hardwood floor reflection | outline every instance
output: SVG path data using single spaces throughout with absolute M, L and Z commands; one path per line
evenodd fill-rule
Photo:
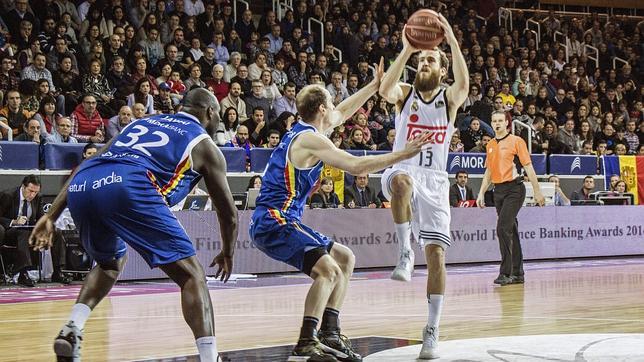
M 441 326 L 441 341 L 480 337 L 543 334 L 578 333 L 644 332 L 644 259 L 614 259 L 602 265 L 592 261 L 527 264 L 525 284 L 500 287 L 491 284 L 496 275 L 494 266 L 461 266 L 448 268 L 448 282 Z M 181 314 L 179 293 L 171 293 L 109 297 L 95 310 L 85 329 L 83 352 L 83 361 L 121 361 L 192 355 L 196 353 L 192 336 Z M 217 341 L 220 350 L 236 350 L 294 343 L 297 336 L 308 284 L 211 290 L 211 294 L 215 305 Z M 341 317 L 344 332 L 351 337 L 376 336 L 418 339 L 426 322 L 425 270 L 418 270 L 411 283 L 402 283 L 388 280 L 388 271 L 357 273 L 351 283 Z M 51 342 L 68 314 L 74 300 L 0 304 L 0 361 L 40 361 L 52 359 Z M 290 275 L 284 282 L 299 276 Z

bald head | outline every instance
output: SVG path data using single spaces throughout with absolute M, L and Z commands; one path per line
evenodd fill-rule
M 210 107 L 214 108 L 215 112 L 219 113 L 220 107 L 218 102 L 216 98 L 213 93 L 203 88 L 197 88 L 188 92 L 183 99 L 184 105 L 184 111 L 192 114 L 204 112 Z

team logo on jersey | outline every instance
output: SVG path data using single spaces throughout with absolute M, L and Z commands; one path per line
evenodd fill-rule
M 412 111 L 416 112 L 419 109 L 418 104 L 416 100 L 414 100 L 411 106 Z
M 409 118 L 410 122 L 414 122 L 414 123 L 418 121 L 419 119 L 418 115 L 416 114 L 411 114 Z
M 424 125 L 408 124 L 407 127 L 407 140 L 411 139 L 415 137 L 421 133 L 427 131 L 429 136 L 429 144 L 444 144 L 445 142 L 447 131 L 448 126 L 428 126 Z

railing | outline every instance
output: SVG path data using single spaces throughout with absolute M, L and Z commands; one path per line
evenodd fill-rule
M 274 2 L 274 8 L 275 6 L 275 2 L 277 1 L 276 9 L 275 13 L 278 20 L 279 21 L 281 21 L 286 12 L 286 9 L 291 9 L 289 10 L 293 11 L 293 7 L 288 3 L 292 3 L 292 1 L 288 1 L 283 3 L 278 0 L 277 0 L 275 1 Z
M 414 72 L 417 70 L 412 67 L 408 65 L 406 65 L 403 71 L 403 80 L 404 82 L 408 82 L 409 78 L 409 71 Z
M 315 18 L 311 17 L 309 17 L 308 22 L 308 34 L 312 34 L 311 30 L 311 26 L 312 22 L 318 23 L 320 27 L 320 48 L 322 52 L 324 49 L 325 44 L 324 33 L 324 24 L 319 20 Z
M 233 15 L 235 23 L 236 23 L 238 18 L 237 15 L 237 3 L 240 2 L 244 4 L 245 6 L 245 10 L 248 10 L 249 8 L 249 4 L 247 1 L 243 0 L 234 0 L 233 5 Z
M 509 31 L 513 31 L 512 12 L 506 8 L 500 7 L 498 11 L 498 25 L 501 26 L 503 25 L 504 28 L 509 29 Z M 509 22 L 509 26 L 508 28 L 508 24 Z
M 487 19 L 479 15 L 476 15 L 476 19 L 477 17 L 478 19 L 483 21 L 484 25 L 488 26 L 487 25 Z
M 0 128 L 7 130 L 7 141 L 12 141 L 13 139 L 13 129 L 9 126 L 6 124 L 2 122 L 0 122 Z M 1 157 L 1 153 L 0 155 Z
M 598 50 L 596 47 L 586 44 L 584 44 L 584 51 L 589 59 L 594 60 L 595 62 L 595 68 L 597 68 L 599 67 L 598 56 Z M 594 56 L 591 56 L 589 52 L 587 51 L 588 49 L 592 50 L 594 52 Z
M 513 120 L 512 123 L 512 133 L 514 134 L 515 129 L 515 125 L 520 127 L 521 128 L 526 128 L 527 130 L 528 140 L 527 145 L 529 153 L 532 154 L 532 128 L 527 124 L 518 120 Z
M 538 33 L 536 31 L 529 29 L 526 28 L 524 31 L 524 35 L 526 32 L 530 32 L 534 34 L 535 40 L 536 49 L 540 48 L 539 47 L 539 40 Z
M 338 61 L 340 63 L 344 62 L 343 61 L 343 55 L 342 50 L 338 49 L 340 48 L 333 47 L 333 52 L 334 54 L 337 53 Z
M 629 64 L 628 61 L 625 60 L 621 58 L 615 56 L 613 59 L 612 63 L 613 69 L 616 69 L 616 61 L 617 61 L 624 64 L 624 65 L 628 65 Z
M 583 17 L 588 16 L 589 11 L 585 12 L 558 11 L 555 11 L 554 14 L 560 17 Z M 604 13 L 594 12 L 599 9 L 594 9 L 593 15 L 598 16 L 602 21 L 608 20 L 610 15 L 608 13 Z M 642 17 L 634 15 L 621 15 L 620 19 L 640 21 Z M 529 12 L 536 15 L 538 14 L 545 15 L 549 15 L 549 10 L 534 9 L 530 9 Z M 517 8 L 514 6 L 505 8 L 507 10 L 513 12 L 517 11 L 521 11 L 526 12 L 527 9 L 523 9 Z
M 554 42 L 558 44 L 564 48 L 565 52 L 565 58 L 567 64 L 569 61 L 569 55 L 570 51 L 569 50 L 567 38 L 564 34 L 559 31 L 555 31 L 553 36 L 554 40 Z M 557 38 L 558 34 L 562 39 L 563 37 L 563 43 L 558 41 Z
M 532 24 L 536 26 L 537 42 L 537 49 L 539 48 L 538 45 L 539 40 L 540 42 L 541 36 L 541 27 L 540 23 L 532 18 L 531 18 L 526 21 L 526 29 L 530 29 L 530 24 Z

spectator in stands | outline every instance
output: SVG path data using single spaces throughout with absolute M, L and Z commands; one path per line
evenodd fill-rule
M 32 116 L 35 112 L 26 111 L 22 105 L 20 93 L 16 90 L 11 90 L 5 95 L 6 106 L 0 109 L 0 122 L 2 122 L 9 126 L 13 131 L 13 136 L 16 136 L 23 132 L 23 126 Z M 7 138 L 8 131 L 3 128 L 2 133 L 4 138 Z
M 14 137 L 14 141 L 33 142 L 37 144 L 41 144 L 42 139 L 40 133 L 40 124 L 38 120 L 34 119 L 31 119 L 24 124 L 24 131 L 15 138 Z
M 628 146 L 629 154 L 637 154 L 637 148 L 640 143 L 639 138 L 636 133 L 636 121 L 633 119 L 629 119 L 626 123 L 625 127 L 624 138 L 627 142 Z
M 352 129 L 360 129 L 362 132 L 362 142 L 355 140 L 356 144 L 357 145 L 361 143 L 363 144 L 371 150 L 376 150 L 376 145 L 373 140 L 372 133 L 368 125 L 368 116 L 364 109 L 360 109 L 353 117 L 352 120 L 353 124 Z M 368 103 L 371 102 L 373 106 L 373 100 L 369 100 Z
M 280 115 L 271 125 L 271 128 L 277 130 L 280 135 L 280 139 L 282 139 L 286 133 L 286 132 L 290 131 L 292 127 L 297 121 L 296 115 L 288 111 L 283 111 Z
M 105 129 L 102 117 L 98 111 L 96 98 L 92 94 L 87 94 L 82 97 L 82 103 L 78 105 L 72 113 L 70 118 L 72 122 L 72 136 L 80 142 L 85 142 L 102 143 L 105 139 Z
M 221 120 L 216 131 L 215 137 L 215 141 L 218 146 L 223 146 L 231 142 L 235 137 L 238 128 L 240 123 L 237 111 L 234 107 L 227 107 L 224 112 Z
M 340 201 L 338 195 L 334 191 L 334 183 L 332 178 L 328 177 L 324 177 L 320 182 L 320 187 L 318 191 L 311 196 L 310 205 L 311 208 L 343 208 L 344 206 Z
M 254 175 L 249 179 L 246 190 L 247 191 L 250 189 L 255 189 L 259 190 L 261 187 L 262 183 L 262 179 L 261 175 Z
M 620 143 L 619 143 L 615 145 L 614 155 L 626 155 L 627 153 L 627 149 L 625 145 Z
M 6 95 L 8 91 L 12 90 L 17 89 L 20 79 L 19 74 L 15 71 L 15 67 L 14 65 L 15 61 L 12 57 L 6 56 L 1 57 L 0 80 L 0 105 L 4 99 L 4 95 Z
M 548 179 L 548 182 L 551 182 L 555 184 L 555 192 L 553 200 L 554 206 L 568 206 L 571 204 L 570 200 L 563 192 L 560 187 L 560 181 L 559 177 L 555 175 L 551 175 Z
M 136 120 L 144 118 L 146 114 L 145 111 L 146 110 L 145 106 L 141 103 L 134 103 L 134 105 L 130 108 L 132 108 L 133 118 Z
M 55 131 L 56 122 L 58 118 L 63 117 L 57 111 L 56 107 L 56 103 L 53 97 L 46 95 L 40 102 L 38 112 L 34 114 L 33 118 L 39 121 L 40 125 L 41 135 L 44 139 Z
M 166 81 L 158 85 L 159 93 L 153 97 L 154 101 L 154 109 L 160 113 L 165 114 L 174 114 L 175 112 L 174 106 L 176 102 L 172 97 L 171 88 Z
M 462 133 L 461 140 L 463 144 L 463 152 L 471 152 L 470 150 L 476 146 L 479 145 L 484 134 L 485 134 L 481 128 L 480 121 L 478 118 L 472 118 L 468 129 Z
M 640 143 L 635 154 L 637 156 L 644 156 L 644 143 Z
M 578 191 L 573 192 L 570 198 L 571 201 L 584 200 L 590 200 L 590 195 L 593 191 L 595 187 L 594 178 L 591 176 L 585 176 L 584 179 L 582 188 Z
M 274 108 L 275 116 L 279 119 L 280 115 L 285 112 L 289 112 L 296 115 L 297 111 L 295 100 L 296 92 L 296 85 L 292 82 L 288 82 L 284 87 L 284 94 L 280 97 L 275 100 L 274 104 Z
M 333 72 L 331 76 L 331 82 L 325 87 L 331 95 L 332 101 L 334 105 L 338 105 L 342 101 L 350 96 L 347 89 L 342 83 L 342 74 L 339 72 Z
M 106 140 L 110 140 L 116 136 L 121 132 L 124 127 L 131 123 L 133 119 L 133 115 L 132 110 L 129 106 L 122 106 L 119 111 L 117 115 L 109 119 L 107 124 L 106 131 Z
M 151 67 L 155 67 L 161 58 L 162 59 L 164 56 L 164 51 L 163 44 L 159 40 L 160 32 L 158 28 L 152 25 L 147 31 L 146 38 L 139 41 L 138 44 L 142 47 L 143 53 L 149 62 Z M 123 48 L 121 46 L 121 53 Z M 141 28 L 142 31 L 145 28 Z M 121 56 L 121 54 L 117 54 Z
M 377 150 L 382 151 L 392 151 L 395 139 L 396 131 L 394 128 L 390 128 L 387 132 L 386 139 L 385 141 L 377 145 Z
M 261 146 L 264 148 L 275 148 L 279 145 L 280 139 L 280 132 L 274 129 L 272 129 L 267 132 L 268 133 L 267 138 L 263 145 Z
M 593 144 L 592 140 L 590 141 L 585 141 L 583 142 L 579 152 L 580 155 L 595 155 L 595 151 L 593 149 Z
M 240 64 L 237 69 L 237 75 L 231 79 L 231 83 L 235 82 L 239 84 L 241 88 L 241 96 L 245 98 L 251 94 L 252 82 L 248 77 L 248 69 L 246 65 Z
M 358 87 L 359 79 L 357 74 L 350 74 L 348 77 L 347 81 L 347 85 L 346 87 L 349 94 L 350 95 L 352 95 L 358 91 L 359 89 Z
M 72 124 L 71 120 L 66 117 L 57 118 L 55 130 L 49 135 L 47 135 L 46 140 L 47 143 L 70 143 L 74 144 L 79 142 L 75 138 L 71 136 Z
M 273 81 L 279 90 L 283 91 L 284 87 L 289 81 L 288 76 L 284 70 L 286 69 L 285 59 L 279 56 L 275 61 L 275 66 L 273 70 L 272 68 L 271 74 Z
M 614 126 L 610 123 L 606 123 L 602 125 L 602 131 L 596 133 L 595 136 L 594 143 L 598 145 L 600 140 L 605 141 L 607 146 L 607 154 L 612 154 L 612 153 L 617 142 L 617 138 L 616 138 Z
M 579 142 L 580 140 L 578 135 L 574 131 L 575 123 L 574 119 L 567 119 L 563 127 L 558 130 L 557 139 L 562 143 L 569 149 L 574 153 L 577 154 L 579 150 Z
M 89 72 L 82 77 L 82 92 L 85 94 L 91 94 L 97 102 L 97 107 L 101 113 L 107 116 L 111 116 L 115 113 L 112 107 L 118 104 L 120 106 L 121 102 L 115 102 L 113 96 L 112 90 L 106 78 L 101 71 L 101 62 L 94 58 L 90 63 Z
M 248 109 L 262 108 L 264 111 L 264 117 L 268 120 L 274 120 L 274 114 L 272 114 L 272 109 L 271 105 L 269 101 L 264 95 L 264 86 L 261 80 L 254 80 L 252 83 L 252 92 L 244 98 Z M 252 134 L 252 131 L 249 127 L 249 129 Z
M 272 73 L 270 70 L 263 70 L 260 79 L 263 85 L 263 96 L 268 100 L 272 109 L 274 107 L 274 103 L 277 98 L 281 97 L 281 94 L 276 84 L 273 82 Z
M 82 160 L 85 160 L 92 156 L 98 152 L 98 148 L 95 144 L 90 142 L 85 145 L 82 152 Z
M 480 86 L 477 84 L 473 83 L 471 84 L 470 85 L 470 91 L 468 96 L 465 101 L 461 107 L 465 112 L 469 111 L 470 107 L 476 102 L 481 100 L 482 96 L 480 90 Z
M 254 107 L 253 110 L 252 117 L 241 124 L 247 128 L 249 136 L 250 142 L 256 147 L 261 146 L 266 138 L 268 130 L 267 122 L 265 119 L 265 110 L 261 107 Z
M 212 70 L 214 65 L 218 63 L 215 60 L 215 48 L 208 46 L 203 50 L 203 54 L 196 63 L 200 65 L 201 69 L 201 79 L 204 80 L 209 77 L 208 70 Z M 227 78 L 226 70 L 224 73 L 224 79 L 226 82 L 230 82 L 230 78 Z M 232 55 L 231 58 L 232 60 Z
M 557 126 L 553 121 L 549 121 L 544 124 L 543 130 L 543 140 L 545 145 L 542 144 L 543 149 L 547 155 L 556 154 L 571 154 L 572 152 L 568 147 L 568 146 L 560 141 L 557 136 Z
M 246 102 L 240 97 L 241 93 L 241 86 L 239 82 L 233 81 L 230 85 L 230 90 L 227 96 L 221 100 L 220 104 L 222 109 L 225 110 L 231 107 L 237 111 L 238 117 L 240 122 L 244 122 L 248 119 Z
M 297 56 L 297 60 L 290 66 L 287 72 L 290 81 L 296 85 L 296 90 L 299 92 L 302 88 L 308 84 L 307 82 L 309 75 L 312 71 L 308 64 L 308 54 L 304 51 L 300 51 Z
M 224 73 L 224 78 L 223 76 L 224 81 L 229 82 L 237 75 L 237 69 L 241 63 L 241 54 L 238 52 L 232 52 L 230 56 L 230 64 L 225 64 Z M 212 65 L 211 67 L 208 69 L 212 69 Z M 214 50 L 213 55 L 214 57 Z
M 486 133 L 484 133 L 481 138 L 480 142 L 474 147 L 467 152 L 476 153 L 486 153 L 486 148 L 488 143 L 492 138 L 493 137 Z
M 141 78 L 136 84 L 134 92 L 128 96 L 127 100 L 127 104 L 130 108 L 136 103 L 142 103 L 145 107 L 145 114 L 151 115 L 156 114 L 154 107 L 154 101 L 153 97 L 150 93 L 151 89 L 150 81 L 146 78 Z
M 369 179 L 367 174 L 360 174 L 355 176 L 354 184 L 351 186 L 345 189 L 344 196 L 344 206 L 348 208 L 379 208 L 382 202 L 377 198 L 375 190 L 371 189 L 369 185 Z
M 354 150 L 372 150 L 371 145 L 367 144 L 364 140 L 364 131 L 360 128 L 356 127 L 351 130 L 349 138 L 347 142 L 347 149 Z
M 459 207 L 462 201 L 475 200 L 472 189 L 467 185 L 469 177 L 467 171 L 463 170 L 459 170 L 455 176 L 456 181 L 450 188 L 449 193 L 450 207 Z
M 189 76 L 184 82 L 185 87 L 187 91 L 196 87 L 207 88 L 207 85 L 201 78 L 202 71 L 200 63 L 194 62 L 189 68 L 188 73 L 189 71 Z M 226 90 L 225 96 L 228 92 Z
M 250 151 L 253 147 L 253 145 L 249 139 L 249 132 L 247 127 L 241 124 L 237 129 L 236 135 L 230 142 L 225 145 L 225 147 L 230 147 L 241 148 L 245 150 L 246 158 L 246 171 L 248 172 L 250 169 Z
M 59 37 L 55 39 L 55 48 L 47 54 L 47 59 L 46 61 L 47 67 L 52 73 L 55 72 L 60 64 L 59 61 L 63 56 L 67 56 L 71 59 L 72 63 L 72 69 L 75 73 L 79 73 L 79 69 L 77 60 L 75 55 L 69 49 L 67 40 L 63 37 Z
M 500 97 L 506 109 L 509 109 L 513 107 L 516 100 L 514 96 L 510 93 L 510 84 L 507 82 L 502 82 L 501 87 L 501 92 L 497 94 L 497 97 Z

